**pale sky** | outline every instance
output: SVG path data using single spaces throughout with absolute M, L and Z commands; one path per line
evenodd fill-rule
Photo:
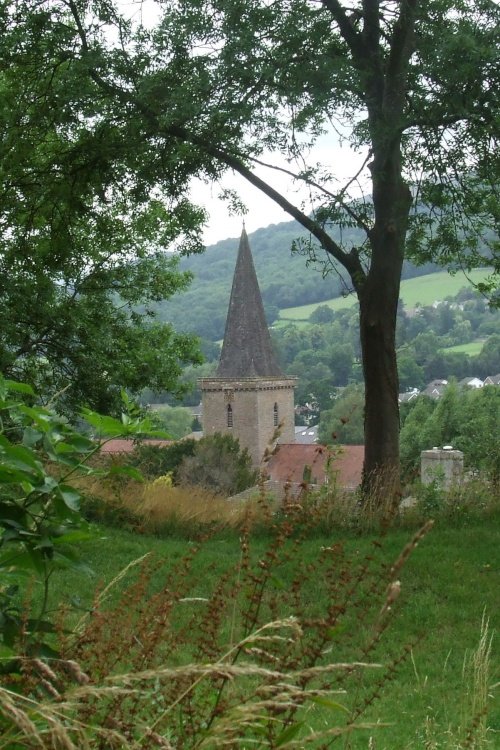
M 191 197 L 194 203 L 205 208 L 209 216 L 204 235 L 204 244 L 211 245 L 219 240 L 240 236 L 243 218 L 248 233 L 271 224 L 293 220 L 290 216 L 273 201 L 239 175 L 228 171 L 219 183 L 208 185 L 198 180 L 193 181 Z M 334 192 L 356 174 L 363 162 L 364 154 L 354 152 L 348 144 L 340 145 L 337 137 L 331 133 L 321 137 L 310 155 L 310 162 L 320 164 L 330 169 L 335 178 L 328 186 Z M 312 194 L 307 187 L 298 188 L 292 179 L 281 173 L 260 166 L 256 171 L 259 176 L 266 180 L 293 203 L 300 206 L 307 214 L 311 211 L 313 206 Z M 231 214 L 229 207 L 219 196 L 222 189 L 234 189 L 249 211 L 245 216 Z M 266 155 L 262 160 L 271 163 L 279 164 L 293 171 L 300 169 L 286 164 L 281 156 Z M 359 194 L 362 188 L 353 186 L 353 194 Z

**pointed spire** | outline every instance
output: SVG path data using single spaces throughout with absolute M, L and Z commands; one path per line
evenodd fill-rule
M 275 357 L 265 317 L 262 300 L 246 231 L 243 226 L 231 293 L 223 345 L 217 373 L 217 377 L 284 377 Z

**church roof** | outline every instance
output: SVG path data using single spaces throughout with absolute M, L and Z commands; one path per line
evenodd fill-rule
M 279 444 L 267 464 L 265 470 L 272 482 L 282 484 L 289 483 L 297 485 L 304 481 L 304 472 L 307 466 L 310 476 L 310 483 L 321 485 L 325 483 L 334 481 L 342 489 L 356 489 L 361 483 L 364 458 L 364 445 L 352 445 L 338 446 L 337 450 L 331 450 L 324 445 L 295 443 L 293 444 Z
M 230 299 L 223 345 L 216 377 L 236 378 L 247 377 L 285 377 L 277 362 L 273 349 L 266 321 L 262 300 L 246 231 L 243 229 L 240 242 Z

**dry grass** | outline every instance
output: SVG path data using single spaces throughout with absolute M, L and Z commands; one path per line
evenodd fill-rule
M 165 524 L 175 520 L 182 524 L 190 524 L 194 523 L 202 525 L 218 524 L 234 528 L 240 526 L 247 511 L 245 503 L 232 502 L 199 486 L 166 486 L 154 482 L 145 484 L 139 503 L 130 509 L 137 513 L 149 529 L 161 528 Z
M 30 672 L 34 695 L 28 697 L 0 686 L 0 709 L 4 718 L 0 749 L 89 750 L 116 748 L 174 748 L 184 744 L 185 738 L 170 736 L 166 726 L 177 723 L 176 716 L 182 706 L 188 722 L 190 703 L 207 682 L 216 695 L 216 685 L 226 685 L 233 697 L 210 720 L 188 746 L 198 748 L 239 747 L 244 737 L 257 747 L 295 748 L 308 746 L 361 729 L 375 729 L 373 722 L 343 721 L 319 731 L 311 728 L 301 732 L 300 742 L 297 737 L 304 722 L 290 723 L 290 716 L 308 705 L 322 704 L 344 714 L 349 712 L 341 701 L 345 690 L 334 691 L 317 685 L 335 673 L 351 673 L 355 670 L 379 669 L 381 665 L 361 662 L 333 663 L 303 669 L 282 671 L 278 668 L 264 667 L 252 655 L 272 652 L 274 646 L 299 643 L 304 633 L 295 617 L 265 624 L 226 651 L 215 662 L 191 664 L 171 668 L 161 667 L 106 676 L 99 685 L 94 683 L 75 661 L 53 659 L 50 667 L 37 659 L 24 659 L 25 674 Z M 170 701 L 154 709 L 154 696 L 164 692 L 170 696 Z M 265 739 L 267 722 L 272 723 L 271 742 Z M 245 652 L 246 660 L 235 664 L 234 656 Z M 102 713 L 103 707 L 116 709 L 114 714 Z M 122 705 L 127 705 L 132 714 L 122 713 Z
M 115 512 L 124 513 L 130 518 L 133 525 L 140 531 L 154 534 L 173 527 L 188 530 L 211 527 L 237 529 L 248 523 L 252 524 L 266 521 L 268 513 L 262 493 L 256 490 L 253 496 L 231 500 L 202 487 L 192 485 L 174 486 L 162 478 L 142 483 L 128 479 L 112 480 L 92 477 L 81 480 L 79 484 L 80 489 L 93 498 L 92 502 L 98 518 L 106 519 Z

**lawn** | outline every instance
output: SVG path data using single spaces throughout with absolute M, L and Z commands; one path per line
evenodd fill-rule
M 452 275 L 445 271 L 426 275 L 402 281 L 400 295 L 406 307 L 413 308 L 418 304 L 425 306 L 431 305 L 435 302 L 450 296 L 455 296 L 462 288 L 481 281 L 488 275 L 489 271 L 482 269 L 477 269 L 469 273 L 467 278 L 461 273 Z M 290 321 L 302 320 L 306 321 L 319 304 L 326 305 L 335 311 L 358 304 L 355 295 L 302 306 L 282 309 L 280 313 L 280 319 Z
M 416 547 L 398 575 L 401 581 L 401 595 L 387 615 L 388 630 L 381 632 L 380 643 L 365 657 L 393 667 L 350 679 L 345 685 L 347 693 L 335 699 L 352 708 L 368 701 L 367 709 L 360 719 L 389 724 L 383 728 L 352 735 L 349 749 L 405 750 L 426 748 L 451 748 L 448 732 L 463 724 L 470 685 L 465 682 L 462 672 L 465 655 L 477 646 L 483 614 L 489 619 L 490 631 L 500 632 L 500 517 L 498 513 L 487 518 L 465 518 L 450 525 L 440 521 Z M 322 652 L 333 661 L 358 658 L 369 638 L 384 598 L 390 567 L 414 532 L 400 527 L 380 539 L 371 534 L 340 530 L 326 537 L 308 534 L 301 540 L 290 540 L 281 547 L 274 537 L 262 533 L 251 540 L 249 555 L 254 576 L 259 577 L 268 565 L 272 568 L 261 601 L 261 622 L 292 615 L 314 619 L 337 605 L 345 608 Z M 161 562 L 153 577 L 153 591 L 179 587 L 180 559 L 195 548 L 193 540 L 177 538 L 160 539 L 121 530 L 95 526 L 96 538 L 82 546 L 81 551 L 96 573 L 92 580 L 76 573 L 61 572 L 53 582 L 54 604 L 79 596 L 81 606 L 91 605 L 96 582 L 107 583 L 132 561 L 148 553 Z M 227 532 L 203 542 L 191 563 L 184 596 L 191 613 L 219 601 L 204 626 L 221 616 L 220 638 L 232 639 L 240 611 L 249 606 L 244 575 L 235 590 L 228 583 L 243 554 L 236 533 Z M 321 727 L 339 719 L 333 710 L 314 704 L 303 715 L 306 726 Z M 188 645 L 193 621 L 183 614 L 178 621 L 179 632 Z M 490 727 L 500 733 L 500 714 L 497 700 L 488 717 Z M 500 681 L 498 644 L 495 640 L 491 685 Z M 377 693 L 376 681 L 382 676 L 381 698 L 370 700 L 369 695 Z M 117 613 L 131 605 L 131 597 L 126 593 Z M 491 734 L 491 748 L 500 746 L 500 734 Z M 116 587 L 115 598 L 119 598 L 123 583 Z M 307 642 L 307 621 L 304 626 L 304 642 Z M 186 645 L 186 658 L 193 657 Z
M 461 344 L 443 349 L 443 351 L 450 352 L 455 352 L 464 353 L 470 356 L 475 356 L 479 355 L 482 349 L 486 339 L 478 339 L 476 340 L 465 344 Z

